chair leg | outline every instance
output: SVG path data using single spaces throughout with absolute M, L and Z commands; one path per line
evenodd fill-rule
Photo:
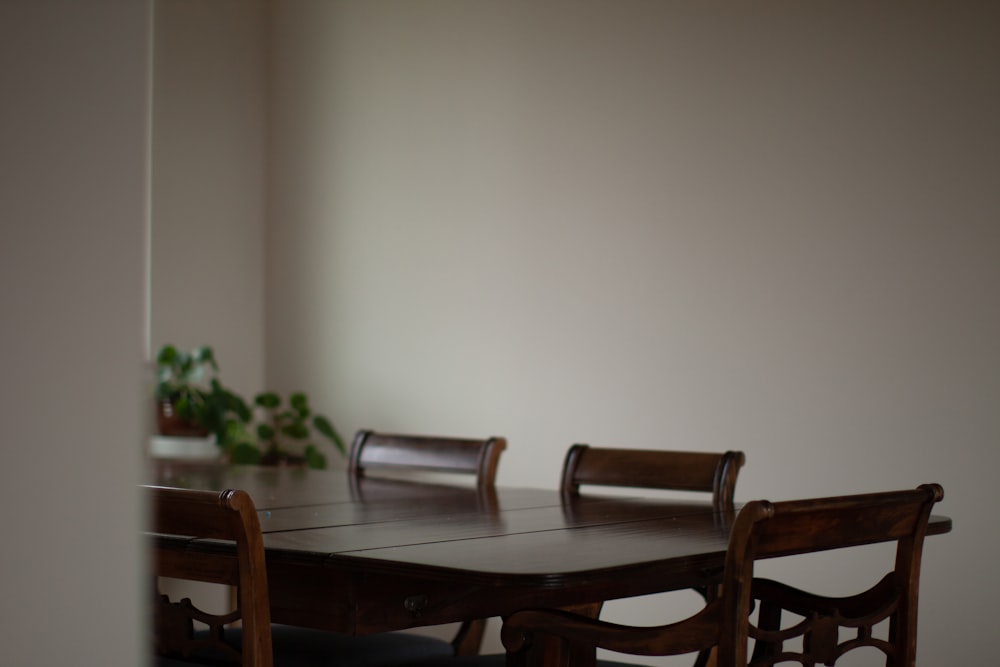
M 761 603 L 758 618 L 757 627 L 764 631 L 775 631 L 780 630 L 781 624 L 781 615 L 782 611 L 780 606 Z M 781 642 L 767 641 L 757 638 L 750 662 L 754 662 L 775 656 L 781 649 Z
M 470 621 L 464 622 L 462 626 L 455 637 L 451 642 L 456 656 L 462 657 L 467 656 L 474 656 L 479 654 L 486 628 L 487 619 L 478 619 Z
M 711 648 L 700 651 L 697 656 L 693 667 L 715 667 L 716 663 L 716 653 L 714 648 Z

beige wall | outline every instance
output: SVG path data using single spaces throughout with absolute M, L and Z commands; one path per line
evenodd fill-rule
M 740 448 L 749 456 L 737 496 L 783 498 L 942 482 L 955 533 L 928 541 L 922 594 L 921 663 L 982 665 L 998 583 L 992 558 L 999 548 L 991 474 L 1000 466 L 1000 200 L 997 10 L 987 3 L 782 5 L 627 2 L 287 2 L 275 3 L 267 248 L 266 375 L 279 388 L 305 387 L 346 433 L 360 427 L 460 434 L 503 434 L 510 439 L 499 474 L 502 484 L 554 486 L 564 450 L 573 442 L 712 450 Z M 798 570 L 797 575 L 831 585 L 853 580 L 874 554 L 845 574 Z M 613 609 L 623 620 L 644 621 L 643 612 Z
M 897 8 L 866 3 L 737 6 L 640 2 L 311 2 L 247 3 L 160 0 L 156 41 L 172 38 L 186 53 L 163 56 L 179 76 L 170 83 L 156 79 L 152 340 L 218 344 L 226 374 L 284 389 L 306 388 L 346 435 L 361 427 L 509 437 L 499 479 L 505 484 L 554 486 L 563 453 L 571 442 L 714 450 L 739 447 L 748 455 L 737 496 L 780 498 L 942 482 L 955 533 L 928 542 L 922 596 L 921 663 L 984 663 L 989 612 L 1000 589 L 990 556 L 998 550 L 990 472 L 1000 464 L 1000 239 L 998 45 L 991 32 L 999 17 L 991 4 L 965 2 Z M 882 553 L 874 549 L 841 574 L 823 567 L 790 573 L 834 590 L 858 580 Z M 611 604 L 610 617 L 637 623 L 679 603 Z M 187 274 L 159 271 L 184 254 L 175 231 L 205 239 Z M 208 283 L 210 289 L 191 301 L 176 296 Z M 255 66 L 274 39 L 268 66 Z
M 146 308 L 150 4 L 147 0 L 96 0 L 83 3 L 34 0 L 0 3 L 0 205 L 0 367 L 4 368 L 0 405 L 4 461 L 0 468 L 0 505 L 4 510 L 0 571 L 0 663 L 13 666 L 98 665 L 129 667 L 142 663 L 145 631 L 139 597 L 147 591 L 140 577 L 140 508 L 135 490 L 147 425 Z
M 213 344 L 225 383 L 248 396 L 263 389 L 264 291 L 265 140 L 266 50 L 265 1 L 259 0 L 156 0 L 153 107 L 151 305 L 151 339 L 154 352 L 167 342 L 188 348 L 204 344 Z

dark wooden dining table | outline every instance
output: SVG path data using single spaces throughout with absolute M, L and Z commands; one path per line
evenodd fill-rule
M 448 484 L 376 479 L 350 480 L 345 472 L 293 468 L 159 462 L 149 483 L 191 489 L 244 489 L 254 498 L 263 531 L 272 616 L 275 622 L 361 634 L 499 616 L 534 607 L 566 607 L 710 584 L 720 577 L 733 514 L 715 510 L 709 501 L 588 494 L 568 501 L 555 490 L 503 487 L 488 491 Z M 214 558 L 232 558 L 233 546 L 210 540 L 177 538 L 172 545 L 196 568 Z M 950 519 L 934 516 L 928 532 L 939 533 L 950 531 Z

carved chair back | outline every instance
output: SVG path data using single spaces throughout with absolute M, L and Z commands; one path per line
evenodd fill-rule
M 804 664 L 834 664 L 845 652 L 870 646 L 884 653 L 887 666 L 912 667 L 915 663 L 919 578 L 923 543 L 933 505 L 944 497 L 941 485 L 927 484 L 913 490 L 781 503 L 749 503 L 742 527 L 738 518 L 728 557 L 726 580 L 752 581 L 749 592 L 732 584 L 733 591 L 755 601 L 760 610 L 756 625 L 747 624 L 747 634 L 756 641 L 750 664 L 762 667 L 789 660 L 790 655 Z M 865 592 L 845 597 L 820 596 L 767 578 L 751 578 L 753 560 L 859 546 L 886 541 L 896 541 L 895 565 L 883 578 Z M 782 628 L 782 611 L 801 617 L 791 626 Z M 880 639 L 875 627 L 887 621 L 888 632 Z M 734 647 L 733 655 L 739 660 L 746 642 Z M 841 642 L 839 638 L 841 629 L 851 637 Z M 801 638 L 799 649 L 788 646 Z M 747 562 L 737 562 L 742 552 Z M 735 620 L 743 622 L 746 614 Z

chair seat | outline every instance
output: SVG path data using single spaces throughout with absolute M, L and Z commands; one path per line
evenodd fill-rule
M 275 667 L 395 667 L 417 661 L 432 660 L 455 660 L 453 647 L 447 640 L 410 633 L 396 632 L 359 636 L 350 636 L 337 633 L 278 624 L 271 624 Z M 242 635 L 239 628 L 226 631 L 226 641 L 235 647 L 239 647 Z

